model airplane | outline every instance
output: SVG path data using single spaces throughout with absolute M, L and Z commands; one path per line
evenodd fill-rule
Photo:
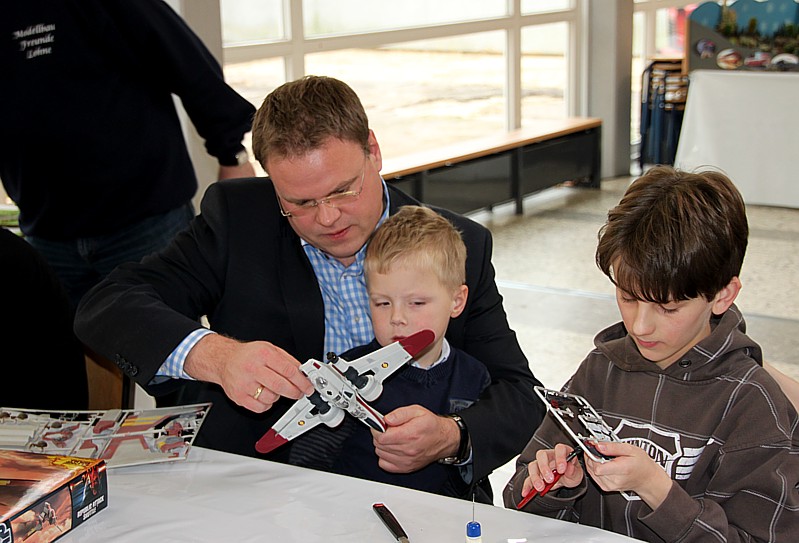
M 301 366 L 301 370 L 309 378 L 315 389 L 314 393 L 297 401 L 256 444 L 255 449 L 261 453 L 267 453 L 321 423 L 334 427 L 341 423 L 347 412 L 373 429 L 384 433 L 387 427 L 382 415 L 367 403 L 379 397 L 383 388 L 382 382 L 432 343 L 435 336 L 431 330 L 423 330 L 350 362 L 342 359 L 330 352 L 326 364 L 311 358 Z

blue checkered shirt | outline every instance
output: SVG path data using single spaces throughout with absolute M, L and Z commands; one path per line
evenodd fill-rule
M 345 268 L 340 262 L 303 240 L 303 247 L 315 272 L 323 298 L 325 326 L 324 352 L 342 353 L 356 346 L 367 343 L 374 337 L 370 316 L 368 295 L 366 289 L 363 265 L 366 247 L 362 247 L 356 255 L 355 261 Z

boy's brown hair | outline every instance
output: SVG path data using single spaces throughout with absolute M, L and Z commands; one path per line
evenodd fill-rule
M 307 76 L 300 79 L 283 84 L 268 94 L 254 116 L 252 131 L 252 147 L 256 160 L 266 169 L 267 160 L 273 155 L 282 158 L 300 157 L 318 148 L 330 137 L 357 143 L 363 147 L 365 154 L 369 152 L 368 142 L 369 130 L 367 115 L 357 94 L 345 83 L 334 78 L 322 76 Z
M 465 283 L 466 248 L 460 234 L 451 222 L 431 209 L 420 206 L 403 206 L 393 215 L 389 216 L 373 235 L 367 247 L 364 265 L 364 271 L 368 281 L 369 273 L 387 273 L 395 264 L 412 265 L 434 273 L 446 288 L 455 289 Z
M 596 263 L 615 285 L 640 300 L 661 304 L 700 297 L 710 300 L 735 277 L 740 273 L 748 241 L 748 226 L 744 202 L 738 190 L 727 176 L 717 171 L 684 172 L 667 166 L 656 166 L 634 181 L 627 189 L 619 204 L 609 211 L 606 223 L 599 231 L 599 241 L 596 252 Z

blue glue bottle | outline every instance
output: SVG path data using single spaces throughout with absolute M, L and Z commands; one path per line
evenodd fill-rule
M 475 521 L 475 497 L 473 493 L 473 510 L 472 521 L 467 523 L 466 532 L 466 543 L 482 543 L 481 532 L 481 527 L 480 523 Z
M 481 532 L 481 527 L 480 522 L 472 521 L 467 524 L 466 531 L 466 543 L 482 543 Z

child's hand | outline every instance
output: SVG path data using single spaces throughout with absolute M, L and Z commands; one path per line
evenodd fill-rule
M 562 474 L 558 481 L 549 491 L 562 487 L 572 488 L 580 484 L 584 476 L 582 467 L 576 457 L 567 463 L 566 458 L 573 448 L 563 444 L 559 444 L 553 449 L 539 450 L 536 454 L 536 460 L 528 465 L 528 476 L 523 483 L 522 496 L 526 496 L 534 487 L 539 493 L 543 490 L 546 484 L 551 483 L 554 478 L 553 469 Z
M 649 457 L 645 451 L 634 445 L 626 443 L 598 441 L 593 443 L 601 454 L 614 457 L 613 459 L 602 463 L 594 461 L 586 455 L 585 464 L 586 470 L 599 487 L 606 491 L 633 491 L 654 510 L 664 501 L 672 486 L 672 482 L 669 476 L 662 467 Z

